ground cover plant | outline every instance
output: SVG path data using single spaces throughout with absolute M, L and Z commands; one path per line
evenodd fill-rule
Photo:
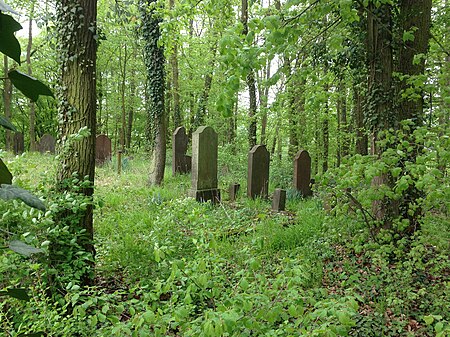
M 47 252 L 27 258 L 7 252 L 2 254 L 2 285 L 9 283 L 30 289 L 30 302 L 10 299 L 1 301 L 2 329 L 7 337 L 41 331 L 50 336 L 343 336 L 447 336 L 449 328 L 448 310 L 450 267 L 448 256 L 448 232 L 435 225 L 435 218 L 424 223 L 424 228 L 414 239 L 384 244 L 373 242 L 365 225 L 352 216 L 336 217 L 326 213 L 319 198 L 304 200 L 293 194 L 288 200 L 287 213 L 272 213 L 269 201 L 240 198 L 233 204 L 225 200 L 219 205 L 201 204 L 185 196 L 190 183 L 188 176 L 167 177 L 163 187 L 149 187 L 140 183 L 146 173 L 145 160 L 136 155 L 119 177 L 113 164 L 97 169 L 95 209 L 96 282 L 94 287 L 80 287 L 80 270 L 86 257 L 69 228 L 56 227 L 52 217 L 65 200 L 80 207 L 84 200 L 68 197 L 51 200 L 51 184 L 38 182 L 29 173 L 46 175 L 53 167 L 50 156 L 26 154 L 19 157 L 6 156 L 6 161 L 14 174 L 17 184 L 47 196 L 47 203 L 54 203 L 45 215 L 16 201 L 13 210 L 3 201 L 2 225 L 7 224 L 8 234 L 3 233 L 3 241 L 15 236 Z M 48 261 L 50 249 L 57 240 L 65 262 L 57 264 Z

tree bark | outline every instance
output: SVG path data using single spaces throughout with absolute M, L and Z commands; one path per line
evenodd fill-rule
M 265 69 L 264 70 L 258 88 L 260 100 L 260 109 L 262 117 L 261 120 L 261 144 L 266 144 L 266 133 L 268 113 L 267 108 L 268 110 L 268 102 L 269 88 L 268 81 L 270 78 L 271 71 L 271 67 L 270 60 L 267 60 Z
M 166 120 L 164 104 L 165 82 L 165 74 L 164 70 L 165 64 L 164 51 L 162 47 L 157 44 L 160 37 L 159 23 L 161 22 L 161 18 L 156 15 L 155 10 L 152 5 L 156 0 L 140 0 L 140 8 L 142 16 L 142 23 L 143 27 L 142 32 L 145 43 L 144 50 L 144 62 L 147 70 L 148 92 L 148 135 L 151 146 L 152 154 L 152 165 L 149 176 L 149 183 L 153 185 L 161 185 L 164 177 L 164 173 L 166 156 Z
M 357 154 L 364 155 L 368 155 L 368 138 L 364 121 L 363 100 L 363 98 L 357 85 L 355 84 L 353 87 L 353 108 L 354 124 L 356 131 L 355 135 L 356 133 L 355 151 Z
M 174 129 L 182 125 L 182 121 L 180 103 L 180 93 L 179 80 L 178 53 L 178 46 L 176 41 L 174 41 L 173 50 L 170 59 L 171 68 L 172 72 L 172 85 L 173 107 Z M 173 8 L 175 4 L 175 0 L 170 0 L 169 5 L 170 9 L 174 9 Z
M 126 83 L 127 60 L 128 57 L 127 52 L 127 45 L 125 44 L 123 48 L 124 52 L 123 58 L 120 51 L 119 62 L 120 64 L 120 59 L 123 59 L 122 77 L 120 88 L 121 98 L 121 117 L 120 140 L 120 150 L 124 151 L 126 150 L 125 146 L 126 140 L 126 128 L 127 130 L 126 121 L 126 103 L 125 99 Z
M 96 32 L 97 0 L 61 0 L 57 6 L 57 18 L 59 38 L 59 51 L 61 63 L 60 74 L 60 89 L 58 93 L 60 103 L 59 107 L 60 135 L 61 146 L 60 151 L 60 163 L 58 168 L 57 178 L 60 189 L 68 189 L 67 181 L 73 181 L 74 176 L 78 177 L 80 185 L 86 177 L 90 183 L 88 188 L 84 184 L 80 190 L 86 197 L 91 199 L 93 195 L 95 168 L 96 103 L 96 55 L 97 51 Z M 93 242 L 93 208 L 90 202 L 84 211 L 81 207 L 77 212 L 78 220 L 77 225 L 86 230 L 84 239 L 79 243 L 94 256 L 95 252 Z M 61 221 L 66 221 L 73 225 L 73 216 L 70 211 L 62 215 Z M 92 275 L 88 276 L 83 280 L 86 285 L 92 282 Z M 82 137 L 74 137 L 81 132 Z
M 418 126 L 422 125 L 424 117 L 423 114 L 423 106 L 424 102 L 422 88 L 418 90 L 407 83 L 407 79 L 411 77 L 423 74 L 425 70 L 425 58 L 420 56 L 420 54 L 425 55 L 428 51 L 430 31 L 432 0 L 402 0 L 400 6 L 400 13 L 401 27 L 403 32 L 414 31 L 414 36 L 413 40 L 407 40 L 400 49 L 398 67 L 399 73 L 408 76 L 402 81 L 400 81 L 400 94 L 411 88 L 417 95 L 399 100 L 398 108 L 399 112 L 399 120 L 411 119 Z M 416 55 L 420 57 L 417 61 L 415 59 Z
M 7 76 L 9 69 L 8 61 L 8 57 L 4 54 L 4 74 L 5 80 L 4 78 L 3 100 L 3 104 L 5 113 L 5 117 L 10 120 L 12 116 L 11 109 L 12 87 L 11 81 L 9 80 Z M 6 130 L 6 134 L 5 145 L 7 151 L 12 150 L 12 135 L 10 130 Z
M 36 133 L 35 129 L 36 125 L 36 112 L 35 103 L 30 100 L 29 103 L 29 127 L 30 147 L 30 151 L 37 151 L 36 138 Z M 32 23 L 34 14 L 34 2 L 32 2 L 29 17 L 28 41 L 27 47 L 26 58 L 28 76 L 32 76 L 31 56 L 31 52 L 33 41 Z
M 257 132 L 256 115 L 257 109 L 256 86 L 256 82 L 254 73 L 254 69 L 250 69 L 246 77 L 246 83 L 248 87 L 249 93 L 249 109 L 248 114 L 249 118 L 248 133 L 248 137 L 249 145 L 250 149 L 257 144 Z M 243 29 L 242 33 L 244 37 L 248 35 L 248 0 L 242 0 L 241 5 L 242 6 L 241 13 L 241 21 L 243 25 Z

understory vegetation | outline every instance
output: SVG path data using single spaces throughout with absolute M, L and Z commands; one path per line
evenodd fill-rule
M 70 336 L 450 336 L 450 258 L 450 223 L 448 219 L 448 178 L 441 177 L 439 186 L 429 186 L 439 192 L 421 220 L 421 228 L 410 237 L 380 232 L 375 236 L 362 217 L 367 205 L 344 202 L 338 191 L 351 179 L 340 173 L 340 181 L 332 183 L 339 171 L 333 169 L 315 188 L 315 198 L 303 199 L 290 189 L 291 172 L 289 167 L 277 165 L 277 158 L 272 161 L 270 188 L 281 187 L 288 189 L 287 211 L 278 213 L 270 211 L 270 201 L 246 199 L 244 184 L 236 202 L 229 202 L 225 193 L 227 184 L 245 177 L 245 157 L 222 150 L 219 155 L 219 169 L 223 200 L 219 205 L 203 204 L 187 197 L 190 181 L 188 175 L 172 177 L 167 171 L 163 186 L 146 186 L 147 159 L 138 155 L 128 158 L 121 175 L 117 175 L 114 162 L 96 170 L 94 225 L 95 229 L 96 265 L 95 286 L 80 287 L 82 277 L 91 259 L 76 240 L 81 234 L 79 228 L 57 224 L 58 212 L 86 207 L 87 199 L 73 189 L 60 193 L 53 192 L 54 156 L 28 153 L 15 157 L 3 152 L 2 157 L 15 177 L 14 184 L 30 190 L 46 199 L 47 212 L 38 211 L 18 201 L 0 201 L 2 247 L 16 238 L 45 251 L 27 258 L 8 250 L 2 251 L 0 287 L 28 288 L 29 302 L 5 296 L 0 303 L 0 329 L 5 336 Z M 354 172 L 370 170 L 371 165 L 355 161 Z M 360 187 L 352 186 L 352 196 L 364 193 L 364 180 L 360 180 Z

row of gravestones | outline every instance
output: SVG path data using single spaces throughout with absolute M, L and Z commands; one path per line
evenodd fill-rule
M 111 140 L 105 135 L 98 135 L 96 141 L 96 163 L 100 165 L 105 163 L 107 161 L 111 160 Z M 37 145 L 38 151 L 42 153 L 46 153 L 48 152 L 54 154 L 55 150 L 56 142 L 54 137 L 48 134 L 44 134 L 41 138 Z M 15 133 L 13 139 L 13 151 L 15 155 L 21 154 L 25 151 L 24 144 L 24 137 L 22 133 Z
M 190 195 L 200 201 L 210 201 L 215 202 L 220 200 L 220 191 L 218 188 L 217 167 L 218 138 L 216 133 L 211 127 L 201 126 L 192 134 L 192 158 L 186 155 L 188 140 L 184 126 L 177 128 L 173 135 L 173 158 L 172 171 L 174 175 L 178 173 L 186 173 L 192 170 Z M 259 197 L 264 198 L 268 197 L 270 155 L 265 145 L 255 145 L 249 153 L 248 162 L 247 195 L 253 199 Z M 294 185 L 301 195 L 306 197 L 312 195 L 311 184 L 311 159 L 307 151 L 303 150 L 297 153 L 294 160 Z M 272 208 L 277 211 L 284 210 L 286 195 L 286 190 L 276 189 L 274 193 Z M 232 184 L 229 189 L 230 198 L 233 202 L 240 187 L 240 184 Z
M 55 150 L 56 142 L 54 137 L 48 134 L 44 134 L 41 138 L 39 142 L 37 144 L 37 150 L 42 153 L 46 153 L 48 152 L 54 154 Z M 21 133 L 15 133 L 13 139 L 13 151 L 15 155 L 18 155 L 23 153 L 25 149 L 24 144 L 24 135 Z

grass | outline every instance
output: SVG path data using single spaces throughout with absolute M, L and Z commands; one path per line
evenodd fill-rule
M 339 335 L 366 336 L 432 336 L 434 331 L 448 326 L 448 313 L 441 312 L 448 303 L 450 276 L 448 259 L 448 220 L 435 216 L 425 223 L 423 232 L 412 246 L 378 246 L 369 241 L 364 227 L 350 218 L 334 218 L 324 212 L 319 199 L 300 199 L 293 193 L 289 193 L 286 212 L 274 213 L 268 200 L 250 200 L 243 196 L 244 188 L 236 202 L 230 203 L 224 193 L 222 203 L 216 206 L 198 203 L 186 195 L 191 183 L 188 175 L 172 177 L 168 169 L 162 187 L 147 186 L 148 164 L 146 157 L 134 156 L 119 177 L 112 163 L 96 170 L 94 229 L 95 233 L 97 288 L 80 290 L 66 284 L 67 290 L 62 308 L 42 299 L 45 291 L 36 284 L 33 288 L 34 298 L 30 304 L 19 306 L 25 314 L 17 316 L 7 304 L 0 305 L 0 315 L 5 322 L 3 326 L 11 331 L 18 329 L 8 317 L 23 317 L 20 333 L 29 333 L 41 328 L 50 335 L 73 336 L 316 336 Z M 15 175 L 15 183 L 41 193 L 55 174 L 54 157 L 26 154 L 20 157 L 7 157 L 7 164 Z M 30 273 L 28 262 L 6 255 L 4 259 L 10 280 L 23 278 L 46 279 L 36 263 Z M 31 218 L 20 210 L 2 220 L 20 219 L 20 230 L 27 231 L 40 228 L 25 225 Z M 220 176 L 223 186 L 244 176 L 242 170 L 233 172 L 227 167 L 228 173 Z M 66 318 L 63 326 L 56 321 L 61 315 Z M 425 316 L 434 319 L 429 324 L 424 321 Z M 278 185 L 272 180 L 271 189 Z

